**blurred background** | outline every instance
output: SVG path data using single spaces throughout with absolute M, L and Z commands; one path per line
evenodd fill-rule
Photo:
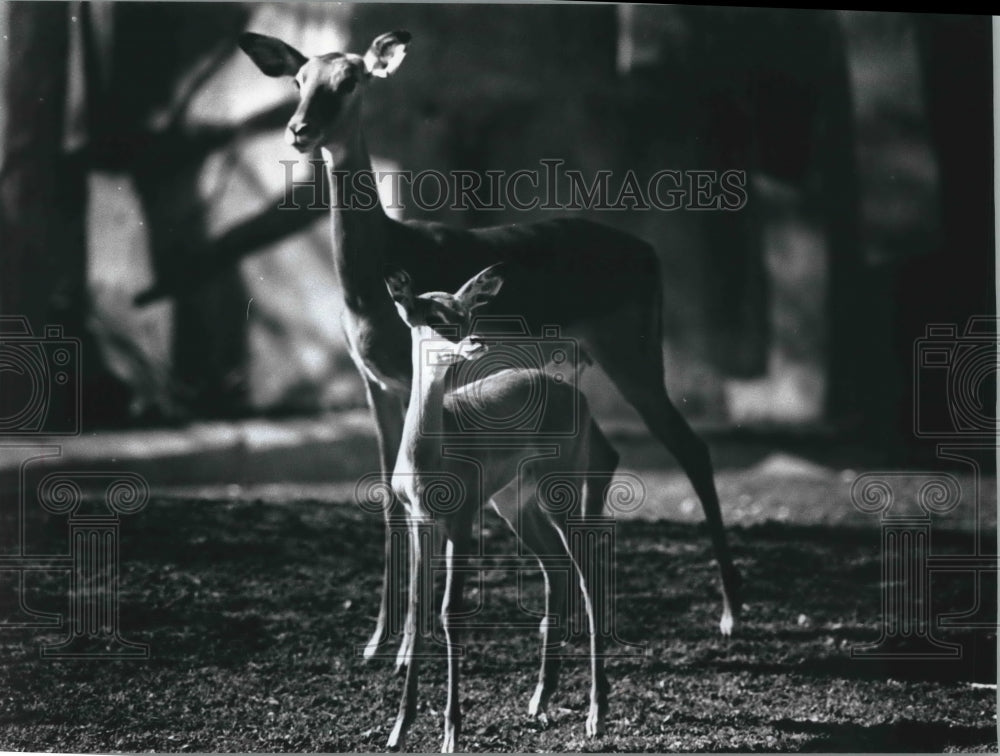
M 727 533 L 746 586 L 745 627 L 731 640 L 718 637 L 718 584 L 700 505 L 685 475 L 594 368 L 584 376 L 594 410 L 642 499 L 618 501 L 614 560 L 604 574 L 617 599 L 615 637 L 647 643 L 648 656 L 615 660 L 610 741 L 582 741 L 584 664 L 571 671 L 551 725 L 537 727 L 519 710 L 533 670 L 542 581 L 501 566 L 516 546 L 494 519 L 483 519 L 477 595 L 489 621 L 472 638 L 464 700 L 471 751 L 996 751 L 996 337 L 992 17 L 980 16 L 598 4 L 17 2 L 0 2 L 0 751 L 369 752 L 383 748 L 398 682 L 356 654 L 374 626 L 383 556 L 380 506 L 358 495 L 357 482 L 378 469 L 373 423 L 338 323 L 343 302 L 331 256 L 328 211 L 311 208 L 311 186 L 295 191 L 301 210 L 281 209 L 292 150 L 281 137 L 297 96 L 290 81 L 266 78 L 236 46 L 243 30 L 278 36 L 308 54 L 365 50 L 378 33 L 406 28 L 414 37 L 400 70 L 367 88 L 363 127 L 376 170 L 531 171 L 554 159 L 590 180 L 609 170 L 613 197 L 631 169 L 643 187 L 658 170 L 746 171 L 748 204 L 738 211 L 579 210 L 574 213 L 627 230 L 654 244 L 663 265 L 664 361 L 672 400 L 710 445 Z M 422 211 L 404 194 L 397 217 L 430 218 L 468 227 L 553 218 L 557 210 Z M 418 752 L 437 748 L 443 679 L 429 674 L 420 694 L 428 703 L 409 744 Z M 150 663 L 52 663 L 44 657 L 94 644 L 100 657 L 127 641 L 143 644 Z M 911 654 L 935 638 L 962 645 L 952 662 Z M 884 662 L 849 657 L 862 644 L 886 641 Z
M 955 324 L 960 339 L 969 317 L 995 315 L 991 23 L 990 17 L 636 5 L 547 5 L 144 3 L 0 3 L 3 55 L 0 59 L 0 307 L 9 334 L 60 325 L 49 337 L 80 339 L 80 401 L 54 392 L 52 413 L 81 411 L 83 432 L 265 417 L 365 424 L 363 387 L 346 353 L 338 319 L 342 301 L 332 263 L 325 210 L 281 210 L 288 161 L 298 158 L 281 138 L 296 95 L 288 81 L 264 78 L 235 44 L 243 29 L 278 36 L 308 54 L 363 50 L 383 30 L 408 29 L 414 40 L 398 73 L 366 91 L 365 131 L 376 169 L 538 170 L 542 159 L 558 159 L 587 176 L 612 170 L 612 196 L 629 168 L 642 179 L 664 169 L 746 170 L 749 202 L 740 212 L 575 211 L 642 236 L 660 252 L 665 290 L 664 349 L 670 393 L 690 421 L 720 432 L 799 434 L 865 445 L 899 461 L 930 449 L 914 436 L 914 407 L 949 424 L 948 386 L 927 397 L 914 396 L 914 346 L 932 324 Z M 409 203 L 402 215 L 476 226 L 550 218 L 555 211 L 421 211 Z M 16 371 L 2 370 L 4 418 L 16 415 L 30 390 Z M 617 396 L 597 390 L 599 412 L 611 425 L 636 419 Z M 971 401 L 989 414 L 995 403 L 994 371 L 974 385 Z

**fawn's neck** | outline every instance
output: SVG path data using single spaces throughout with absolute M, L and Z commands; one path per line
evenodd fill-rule
M 335 266 L 344 294 L 346 306 L 356 313 L 366 313 L 387 305 L 389 301 L 383 281 L 384 246 L 387 242 L 389 218 L 385 213 L 377 192 L 377 185 L 366 145 L 359 129 L 339 143 L 323 148 L 322 152 L 328 175 L 330 191 L 331 233 Z
M 444 401 L 448 366 L 427 365 L 430 355 L 420 345 L 428 339 L 441 340 L 431 329 L 413 329 L 412 337 L 413 375 L 409 402 L 404 422 L 403 436 L 409 454 L 414 457 L 432 453 L 439 453 L 444 427 Z M 421 459 L 422 465 L 433 464 L 433 460 Z

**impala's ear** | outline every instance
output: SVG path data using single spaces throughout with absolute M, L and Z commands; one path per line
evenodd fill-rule
M 294 76 L 306 61 L 306 57 L 296 49 L 276 38 L 250 32 L 246 32 L 240 35 L 238 42 L 240 47 L 253 61 L 264 74 L 271 77 Z
M 392 272 L 385 276 L 385 283 L 391 297 L 397 304 L 407 310 L 412 308 L 414 297 L 413 299 L 412 284 L 409 274 L 404 270 L 400 269 Z
M 398 68 L 406 54 L 406 48 L 411 39 L 410 32 L 400 30 L 385 33 L 374 39 L 364 57 L 364 64 L 367 71 L 370 75 L 381 78 L 386 78 Z
M 456 345 L 456 351 L 464 360 L 471 361 L 477 360 L 486 355 L 489 347 L 477 336 L 471 336 L 463 339 Z
M 483 270 L 462 286 L 455 296 L 458 301 L 470 312 L 491 302 L 503 285 L 502 270 L 502 263 L 498 263 Z

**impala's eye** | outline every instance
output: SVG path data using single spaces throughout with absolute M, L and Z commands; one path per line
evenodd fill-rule
M 357 81 L 352 77 L 343 80 L 338 86 L 337 91 L 341 94 L 347 94 L 352 92 L 355 88 Z

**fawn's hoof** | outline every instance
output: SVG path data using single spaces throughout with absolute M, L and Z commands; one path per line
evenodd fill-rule
M 382 627 L 377 627 L 375 631 L 365 646 L 363 652 L 363 660 L 368 661 L 377 657 L 382 657 L 386 655 L 390 644 L 390 640 L 388 636 L 384 631 Z
M 540 683 L 536 688 L 529 702 L 528 709 L 529 716 L 537 720 L 544 727 L 548 727 L 547 706 L 547 701 L 543 700 L 544 694 L 544 688 Z
M 587 736 L 593 738 L 603 735 L 605 731 L 604 717 L 599 713 L 597 709 L 592 707 L 588 715 L 586 723 L 586 732 Z
M 401 722 L 397 721 L 396 725 L 391 733 L 387 742 L 387 750 L 394 752 L 406 751 L 405 740 L 405 734 L 403 731 Z

